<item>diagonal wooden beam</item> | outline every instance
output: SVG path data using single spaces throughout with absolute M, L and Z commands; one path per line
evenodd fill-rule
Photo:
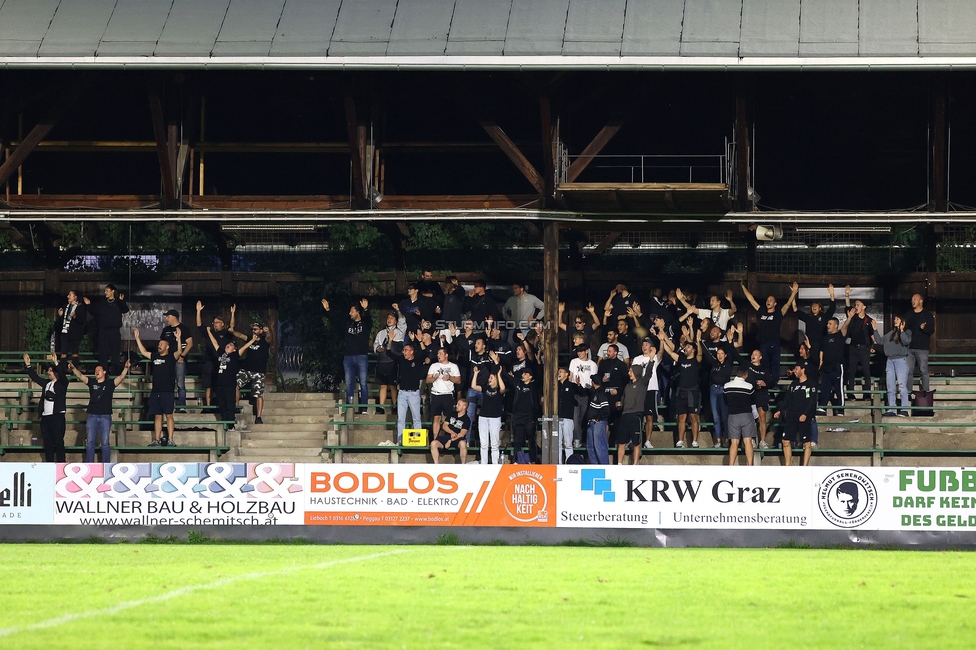
M 595 157 L 617 133 L 623 125 L 623 120 L 619 118 L 615 118 L 604 127 L 593 139 L 586 147 L 577 159 L 572 163 L 567 171 L 567 177 L 566 182 L 574 182 L 579 175 L 585 170 Z
M 55 99 L 42 119 L 34 127 L 4 162 L 0 167 L 0 185 L 5 184 L 15 171 L 28 157 L 59 121 L 64 112 L 83 92 L 86 82 L 85 77 L 80 77 L 59 95 Z
M 163 188 L 163 196 L 166 204 L 172 204 L 176 199 L 176 187 L 174 181 L 174 175 L 175 161 L 171 155 L 170 144 L 167 140 L 167 131 L 164 122 L 162 103 L 158 93 L 150 92 L 149 99 L 153 128 L 157 151 Z
M 482 127 L 492 139 L 540 194 L 545 194 L 545 184 L 542 177 L 532 164 L 497 124 L 491 121 L 481 121 Z
M 590 252 L 590 256 L 603 254 L 613 246 L 622 235 L 622 232 L 618 231 L 612 231 L 602 240 L 594 250 Z

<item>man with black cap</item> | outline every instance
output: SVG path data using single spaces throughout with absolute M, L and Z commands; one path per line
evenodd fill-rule
M 186 358 L 193 346 L 193 339 L 190 331 L 181 324 L 178 311 L 172 309 L 163 313 L 166 324 L 160 335 L 160 339 L 168 341 L 170 349 L 175 350 L 178 337 L 182 343 L 182 351 L 176 365 L 176 381 L 177 393 L 176 412 L 185 412 L 186 400 Z
M 802 466 L 809 465 L 812 449 L 812 430 L 818 399 L 816 385 L 808 379 L 804 365 L 796 364 L 793 370 L 793 381 L 786 391 L 780 409 L 774 413 L 774 418 L 782 418 L 783 428 L 783 439 L 784 465 L 790 466 L 792 459 L 792 444 L 801 444 L 803 448 Z
M 253 341 L 241 361 L 239 370 L 236 377 L 237 389 L 235 397 L 235 404 L 240 402 L 240 390 L 247 387 L 251 392 L 250 396 L 255 400 L 255 424 L 263 424 L 262 418 L 264 402 L 265 378 L 273 342 L 270 328 L 259 323 L 253 323 L 251 328 Z M 242 333 L 232 330 L 233 335 L 243 341 L 247 341 L 249 337 Z
M 114 284 L 107 284 L 104 289 L 105 299 L 94 304 L 91 311 L 98 324 L 97 350 L 98 362 L 114 376 L 119 374 L 120 366 L 122 316 L 130 311 L 124 300 L 124 294 L 118 293 Z M 85 296 L 84 301 L 85 305 L 92 306 L 91 300 Z
M 577 396 L 576 407 L 574 418 L 575 426 L 574 447 L 578 447 L 585 438 L 583 437 L 587 430 L 585 417 L 589 404 L 589 395 L 585 393 L 591 386 L 591 377 L 599 371 L 596 362 L 589 358 L 589 347 L 585 344 L 579 344 L 574 349 L 577 356 L 571 361 L 568 368 L 571 380 L 585 390 Z

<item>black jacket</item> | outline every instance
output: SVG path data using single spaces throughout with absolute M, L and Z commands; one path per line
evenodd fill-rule
M 105 299 L 100 300 L 91 304 L 91 312 L 97 321 L 99 330 L 117 330 L 123 326 L 122 315 L 129 312 L 129 308 L 126 302 L 118 298 L 113 301 Z
M 57 380 L 54 385 L 54 413 L 57 414 L 66 412 L 66 395 L 68 384 L 66 361 L 62 360 L 56 367 Z M 36 372 L 33 366 L 26 368 L 28 376 L 43 389 L 50 380 L 46 376 L 44 378 Z M 39 416 L 43 411 L 44 395 L 42 391 L 37 407 Z
M 55 318 L 55 333 L 58 340 L 62 339 L 73 341 L 79 341 L 83 338 L 86 328 L 88 311 L 85 304 L 80 300 L 75 307 L 74 317 L 69 319 L 68 329 L 66 333 L 62 333 L 64 321 L 68 316 L 70 305 L 66 303 L 63 309 L 65 313 Z

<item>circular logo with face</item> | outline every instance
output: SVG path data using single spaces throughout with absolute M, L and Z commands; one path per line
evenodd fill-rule
M 843 528 L 856 528 L 867 522 L 873 515 L 877 507 L 877 491 L 872 480 L 863 472 L 853 469 L 842 469 L 834 472 L 827 476 L 821 484 L 818 491 L 818 505 L 825 519 L 834 525 Z

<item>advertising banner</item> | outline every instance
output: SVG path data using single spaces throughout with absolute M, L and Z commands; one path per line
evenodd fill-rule
M 30 463 L 1 463 L 0 468 L 0 524 L 53 524 L 53 501 L 55 468 L 54 464 Z
M 54 499 L 54 523 L 107 526 L 189 526 L 212 525 L 245 526 L 303 524 L 301 465 L 268 463 L 134 463 L 98 464 L 69 463 L 57 465 L 56 477 L 52 476 Z
M 278 525 L 369 526 L 474 526 L 586 528 L 949 531 L 976 530 L 976 468 L 826 467 L 784 467 L 512 465 L 376 465 L 244 463 L 186 463 L 48 464 L 4 463 L 0 465 L 0 524 L 50 524 L 96 526 L 274 526 Z
M 559 466 L 557 483 L 559 509 L 556 518 L 558 527 L 708 529 L 760 529 L 960 530 L 976 528 L 976 469 L 871 467 L 853 468 L 829 467 L 768 467 L 648 466 Z
M 551 527 L 555 525 L 556 491 L 556 465 L 460 465 L 306 465 L 305 523 L 313 525 L 473 526 L 528 526 Z

